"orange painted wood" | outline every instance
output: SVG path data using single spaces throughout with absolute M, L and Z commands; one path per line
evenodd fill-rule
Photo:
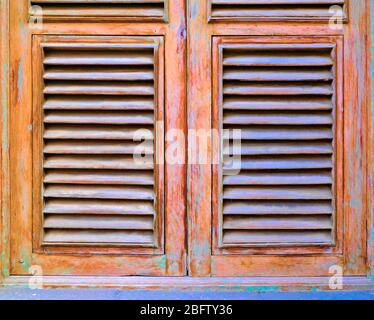
M 334 226 L 338 241 L 332 247 L 292 246 L 283 247 L 274 245 L 268 248 L 240 248 L 236 247 L 218 250 L 216 247 L 220 222 L 215 210 L 221 206 L 221 193 L 217 189 L 219 182 L 216 178 L 217 166 L 189 164 L 189 239 L 191 255 L 190 266 L 193 275 L 198 276 L 210 275 L 219 276 L 233 275 L 238 276 L 276 276 L 280 274 L 290 276 L 295 274 L 309 276 L 327 274 L 331 265 L 337 264 L 344 268 L 347 275 L 365 275 L 366 271 L 364 260 L 366 259 L 365 244 L 367 240 L 366 229 L 367 210 L 366 206 L 367 188 L 365 177 L 367 164 L 365 160 L 366 149 L 365 126 L 362 112 L 367 110 L 366 80 L 365 62 L 368 58 L 365 37 L 367 30 L 365 23 L 365 2 L 355 3 L 348 2 L 349 21 L 342 30 L 332 29 L 326 24 L 296 23 L 274 23 L 270 24 L 244 23 L 240 21 L 208 22 L 209 11 L 205 4 L 197 1 L 191 1 L 189 16 L 190 34 L 188 54 L 192 66 L 188 68 L 190 85 L 188 104 L 190 127 L 202 129 L 218 128 L 219 112 L 211 107 L 220 104 L 218 93 L 221 89 L 216 80 L 223 70 L 217 68 L 220 57 L 214 53 L 215 39 L 230 39 L 234 43 L 251 39 L 255 42 L 277 41 L 287 44 L 287 39 L 294 37 L 302 42 L 317 43 L 322 39 L 331 37 L 342 48 L 337 51 L 336 85 L 336 118 L 335 137 L 337 154 L 334 163 L 337 184 L 334 193 L 336 200 L 336 222 Z M 272 91 L 270 87 L 262 87 L 262 91 L 243 87 L 226 87 L 227 93 L 253 94 Z M 219 143 L 209 143 L 205 147 L 212 152 L 213 159 L 218 160 Z M 293 267 L 299 255 L 311 256 L 305 262 L 305 268 Z M 234 115 L 225 119 L 232 125 L 237 122 L 238 117 Z M 256 165 L 248 161 L 247 162 L 248 170 Z M 355 79 L 353 87 L 348 79 Z M 254 121 L 248 117 L 246 124 Z M 199 190 L 209 190 L 202 194 Z M 244 194 L 248 195 L 251 190 L 247 190 Z M 302 264 L 303 258 L 296 262 Z M 213 243 L 210 236 L 213 231 Z M 303 135 L 308 136 L 308 129 Z M 250 181 L 257 181 L 253 176 Z M 269 77 L 275 75 L 262 75 Z M 355 91 L 361 88 L 361 92 Z
M 39 118 L 32 115 L 31 100 L 38 116 L 41 106 L 42 88 L 34 81 L 42 76 L 41 60 L 37 60 L 38 48 L 35 44 L 38 39 L 45 39 L 47 44 L 55 39 L 57 43 L 68 35 L 75 35 L 69 43 L 85 41 L 84 35 L 105 36 L 106 41 L 114 42 L 118 39 L 147 39 L 164 39 L 166 50 L 161 45 L 154 73 L 159 75 L 155 88 L 157 95 L 157 107 L 155 119 L 160 120 L 166 119 L 164 131 L 160 130 L 154 152 L 159 158 L 164 158 L 164 145 L 163 132 L 173 128 L 185 130 L 185 73 L 186 63 L 184 30 L 185 26 L 184 18 L 185 10 L 184 1 L 174 1 L 170 6 L 170 23 L 142 24 L 133 22 L 127 25 L 115 23 L 85 24 L 44 22 L 43 29 L 29 29 L 27 25 L 28 0 L 12 3 L 10 17 L 18 23 L 11 24 L 11 36 L 12 94 L 11 127 L 19 134 L 11 136 L 11 169 L 18 172 L 11 178 L 11 191 L 12 195 L 11 236 L 10 273 L 27 275 L 31 265 L 40 265 L 48 275 L 115 275 L 180 276 L 186 274 L 185 230 L 185 164 L 166 164 L 160 159 L 155 167 L 155 184 L 160 192 L 160 199 L 165 195 L 165 205 L 160 200 L 157 206 L 158 218 L 155 231 L 157 248 L 144 248 L 141 244 L 132 248 L 123 248 L 107 245 L 107 239 L 100 237 L 104 242 L 97 246 L 63 244 L 40 247 L 41 231 L 41 206 L 37 201 L 41 199 L 38 185 L 32 183 L 33 179 L 40 181 L 41 172 L 32 170 L 40 161 L 40 137 L 37 133 L 41 128 Z M 54 156 L 45 158 L 46 170 L 55 170 L 56 165 L 71 167 L 74 163 L 72 157 L 62 162 Z M 102 193 L 127 194 L 136 192 L 136 188 L 124 190 L 119 184 L 111 188 L 101 187 Z M 68 179 L 97 179 L 97 177 L 57 176 L 52 172 L 44 178 L 61 181 Z M 46 189 L 45 193 L 55 196 L 75 192 L 70 188 L 62 190 L 52 186 Z M 61 218 L 45 220 L 47 227 L 62 225 L 63 221 Z M 50 127 L 57 120 L 48 110 L 45 119 Z M 64 232 L 54 235 L 63 242 L 69 233 Z M 64 145 L 49 145 L 49 151 L 68 147 Z M 92 218 L 89 224 L 95 228 L 101 227 Z M 88 121 L 100 121 L 92 112 Z M 109 223 L 108 218 L 102 217 L 100 224 Z M 110 116 L 109 121 L 118 121 L 122 118 Z M 57 69 L 45 77 L 56 77 Z M 45 132 L 46 135 L 56 136 L 57 131 Z M 55 88 L 51 87 L 43 92 L 54 93 Z M 64 121 L 74 121 L 71 113 Z M 75 164 L 78 165 L 82 155 L 77 155 Z M 139 220 L 141 228 L 150 226 Z M 185 141 L 179 141 L 180 148 L 184 148 Z M 89 185 L 84 192 L 90 192 L 93 186 Z M 136 93 L 121 90 L 115 93 Z M 123 226 L 135 223 L 123 221 Z M 145 125 L 148 125 L 149 118 L 144 118 Z M 128 162 L 120 162 L 121 169 Z M 32 52 L 32 44 L 37 51 Z M 35 166 L 31 165 L 34 156 Z M 53 57 L 48 62 L 54 63 Z M 69 61 L 62 59 L 61 63 Z M 145 197 L 149 193 L 142 193 Z M 118 223 L 112 227 L 119 227 Z M 33 143 L 32 136 L 36 137 Z
M 1 146 L 0 160 L 1 165 L 0 184 L 1 203 L 0 222 L 0 253 L 1 257 L 0 262 L 0 282 L 1 284 L 3 279 L 9 276 L 9 256 L 10 252 L 9 239 L 9 160 L 9 146 L 8 142 L 9 126 L 8 118 L 9 110 L 9 0 L 2 0 L 0 4 L 0 60 L 1 64 L 0 81 L 1 88 L 0 93 L 1 114 L 0 119 L 0 135 L 2 143 Z
M 368 286 L 363 279 L 367 274 L 374 252 L 371 240 L 373 227 L 373 137 L 372 112 L 369 101 L 368 33 L 369 8 L 367 0 L 344 1 L 347 17 L 343 29 L 331 29 L 325 18 L 317 15 L 308 22 L 286 16 L 256 20 L 225 17 L 219 21 L 210 18 L 210 2 L 225 3 L 226 0 L 179 0 L 167 1 L 162 15 L 129 17 L 110 17 L 82 15 L 78 19 L 60 16 L 47 19 L 41 29 L 28 27 L 30 0 L 1 1 L 1 59 L 2 151 L 0 245 L 0 262 L 1 274 L 9 284 L 28 283 L 31 265 L 40 265 L 43 269 L 48 286 L 87 286 L 93 284 L 105 287 L 139 288 L 179 287 L 213 287 L 235 283 L 244 288 L 252 284 L 281 285 L 285 288 L 305 288 L 308 281 L 325 289 L 331 264 L 342 266 L 350 288 Z M 36 174 L 32 159 L 39 146 L 32 140 L 38 128 L 31 107 L 38 104 L 38 86 L 34 87 L 33 77 L 38 75 L 33 69 L 33 63 L 38 64 L 32 51 L 34 39 L 56 36 L 82 37 L 163 37 L 165 48 L 159 67 L 164 70 L 163 77 L 165 90 L 159 90 L 159 119 L 164 113 L 165 129 L 180 129 L 186 133 L 188 129 L 207 130 L 218 127 L 220 121 L 215 108 L 219 103 L 219 82 L 213 80 L 219 75 L 217 68 L 219 57 L 213 53 L 216 39 L 232 39 L 233 43 L 239 41 L 288 43 L 290 39 L 311 43 L 336 42 L 341 48 L 337 55 L 336 83 L 344 83 L 344 90 L 338 85 L 336 89 L 336 123 L 335 196 L 337 200 L 335 226 L 326 220 L 283 220 L 276 224 L 265 219 L 225 219 L 224 223 L 231 228 L 272 227 L 284 224 L 291 228 L 298 228 L 302 225 L 336 229 L 336 243 L 331 246 L 302 245 L 218 248 L 219 219 L 217 213 L 219 202 L 217 167 L 211 165 L 211 157 L 216 160 L 219 153 L 218 144 L 210 137 L 196 148 L 194 142 L 186 139 L 177 142 L 190 164 L 164 164 L 164 180 L 157 181 L 165 194 L 163 230 L 158 230 L 165 244 L 157 253 L 153 248 L 120 248 L 112 246 L 58 246 L 41 248 L 34 245 L 41 229 L 38 220 L 33 226 L 33 219 L 38 213 L 38 191 L 33 183 L 41 174 Z M 93 173 L 73 176 L 68 168 L 61 174 L 48 167 L 47 182 L 75 181 L 87 183 L 104 178 Z M 277 121 L 300 121 L 289 114 L 282 118 L 265 118 L 262 110 L 240 119 L 232 112 L 225 115 L 225 121 L 230 124 Z M 278 74 L 269 72 L 243 74 L 234 72 L 227 75 L 229 81 L 239 77 L 243 80 L 282 80 Z M 155 75 L 146 72 L 124 73 L 120 75 L 113 69 L 104 74 L 98 65 L 95 71 L 100 80 L 141 76 L 146 80 Z M 229 86 L 224 89 L 229 94 L 271 93 L 272 87 Z M 109 86 L 107 93 L 141 92 L 149 95 L 153 89 L 148 86 Z M 71 69 L 67 72 L 52 68 L 45 76 L 52 81 L 57 77 L 80 77 L 83 82 L 88 75 Z M 268 178 L 255 174 L 227 179 L 228 186 L 250 181 L 257 187 Z M 99 119 L 97 113 L 82 112 L 82 121 L 128 121 L 118 116 L 117 111 L 105 114 L 105 120 Z M 48 145 L 49 153 L 77 150 L 76 144 Z M 67 221 L 65 212 L 45 222 L 50 226 L 59 226 Z M 98 212 L 104 217 L 99 223 L 89 218 L 83 222 L 94 227 L 112 223 L 103 212 Z M 298 133 L 304 137 L 314 135 L 327 137 L 328 131 L 305 130 Z M 109 191 L 117 194 L 121 188 L 116 175 L 105 176 L 115 186 Z M 46 121 L 53 125 L 61 114 L 48 109 Z M 315 182 L 332 178 L 328 175 L 312 176 L 303 175 L 302 179 Z M 299 88 L 283 86 L 276 92 L 303 93 Z M 94 143 L 85 145 L 85 150 L 104 150 L 106 146 Z M 149 183 L 149 175 L 125 178 L 132 181 Z M 324 150 L 329 154 L 331 145 L 315 144 L 313 150 Z M 132 149 L 131 145 L 115 144 L 116 152 Z M 64 121 L 73 122 L 77 119 L 70 111 L 64 114 Z M 141 228 L 149 228 L 149 220 L 135 220 Z M 52 166 L 65 164 L 54 157 L 47 162 Z M 244 149 L 250 154 L 259 145 L 247 144 Z M 120 136 L 118 130 L 107 130 L 104 135 Z M 70 89 L 84 93 L 88 88 L 81 85 Z M 272 182 L 280 183 L 285 177 L 274 175 Z M 202 164 L 196 161 L 195 150 L 205 160 Z M 287 154 L 292 154 L 295 144 L 287 144 Z M 176 141 L 161 141 L 165 149 Z M 145 96 L 144 111 L 152 108 Z M 51 85 L 46 91 L 53 92 L 62 89 Z M 291 136 L 296 132 L 289 130 L 277 133 Z M 119 224 L 126 225 L 133 222 L 124 217 Z M 68 191 L 52 188 L 52 194 Z M 144 116 L 140 120 L 147 124 L 150 117 Z M 331 117 L 317 118 L 330 123 Z M 53 129 L 49 134 L 57 135 L 62 133 Z M 246 161 L 246 167 L 254 166 L 254 162 Z M 278 190 L 267 187 L 260 192 Z M 6 47 L 10 35 L 10 53 Z M 280 150 L 275 142 L 270 148 Z M 73 160 L 82 159 L 79 152 Z M 94 89 L 102 93 L 103 86 Z M 288 179 L 295 181 L 295 176 L 289 175 Z M 327 88 L 306 87 L 311 90 Z M 311 189 L 303 189 L 304 196 Z M 333 75 L 322 73 L 329 79 Z M 120 166 L 130 164 L 124 160 Z M 309 122 L 317 119 L 309 116 Z M 187 274 L 193 277 L 185 281 Z M 333 0 L 342 5 L 342 0 Z M 317 77 L 323 74 L 307 75 Z M 88 130 L 85 135 L 93 134 Z

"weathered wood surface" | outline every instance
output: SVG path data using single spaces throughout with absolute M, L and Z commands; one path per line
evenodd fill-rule
M 186 13 L 186 1 L 165 1 L 165 11 L 161 0 L 147 1 L 152 4 L 135 17 L 123 16 L 119 17 L 105 16 L 110 11 L 77 11 L 75 17 L 49 16 L 41 29 L 28 27 L 29 0 L 11 1 L 10 20 L 7 26 L 7 0 L 1 0 L 1 47 L 2 159 L 1 268 L 9 283 L 27 283 L 30 265 L 41 265 L 45 274 L 58 276 L 47 280 L 50 285 L 71 286 L 92 283 L 104 286 L 138 287 L 133 281 L 143 282 L 148 289 L 177 283 L 171 279 L 163 280 L 139 278 L 117 278 L 111 283 L 106 276 L 144 275 L 149 276 L 213 276 L 209 285 L 222 285 L 228 282 L 213 279 L 220 276 L 248 277 L 269 276 L 283 276 L 272 280 L 286 287 L 295 287 L 309 276 L 330 276 L 329 267 L 336 264 L 342 266 L 346 275 L 365 275 L 373 254 L 373 134 L 372 111 L 369 107 L 367 26 L 370 0 L 344 1 L 347 17 L 343 30 L 331 29 L 326 22 L 323 6 L 333 0 L 320 1 L 321 9 L 311 18 L 320 22 L 299 21 L 300 16 L 280 17 L 276 11 L 269 10 L 252 22 L 247 13 L 233 21 L 234 9 L 217 24 L 210 15 L 209 1 L 189 0 Z M 240 232 L 261 228 L 273 230 L 286 226 L 297 233 L 300 228 L 317 229 L 324 238 L 332 227 L 343 242 L 329 248 L 309 245 L 218 249 L 216 240 L 219 222 L 211 210 L 221 201 L 217 196 L 217 168 L 209 163 L 195 164 L 183 165 L 165 165 L 165 207 L 164 254 L 155 255 L 154 248 L 143 248 L 145 255 L 137 255 L 137 250 L 105 247 L 68 247 L 33 251 L 33 173 L 32 162 L 35 148 L 32 139 L 35 128 L 31 111 L 34 85 L 32 81 L 32 36 L 48 36 L 52 35 L 126 37 L 163 36 L 165 44 L 165 88 L 157 103 L 165 102 L 165 129 L 211 129 L 219 121 L 211 106 L 218 105 L 219 89 L 214 79 L 217 59 L 212 53 L 212 36 L 239 39 L 279 38 L 275 51 L 281 50 L 290 38 L 296 41 L 312 38 L 316 41 L 310 46 L 322 50 L 317 44 L 328 37 L 344 42 L 344 56 L 340 55 L 337 74 L 326 69 L 335 59 L 316 53 L 298 60 L 293 56 L 280 55 L 271 71 L 265 69 L 271 57 L 264 55 L 256 61 L 235 53 L 225 59 L 224 94 L 241 96 L 240 100 L 229 97 L 224 102 L 225 117 L 223 122 L 228 126 L 257 126 L 244 131 L 244 136 L 257 138 L 242 145 L 249 173 L 226 178 L 229 194 L 236 196 L 238 188 L 247 194 L 249 184 L 256 189 L 256 199 L 270 192 L 278 197 L 279 191 L 291 181 L 303 197 L 313 195 L 312 188 L 330 184 L 335 180 L 329 170 L 336 162 L 328 160 L 335 150 L 329 142 L 334 136 L 328 127 L 337 119 L 337 161 L 344 166 L 336 166 L 336 176 L 342 186 L 335 189 L 333 196 L 340 200 L 335 225 L 326 217 L 333 211 L 328 188 L 318 193 L 323 199 L 316 204 L 309 199 L 296 206 L 287 198 L 281 207 L 275 203 L 238 199 L 222 208 L 230 217 L 223 224 Z M 58 140 L 44 149 L 52 168 L 46 168 L 46 184 L 63 184 L 67 189 L 51 191 L 66 195 L 71 183 L 88 186 L 87 192 L 92 192 L 92 186 L 104 194 L 137 193 L 138 189 L 123 189 L 124 185 L 140 185 L 143 196 L 150 197 L 149 190 L 155 183 L 148 170 L 137 176 L 116 172 L 109 174 L 91 167 L 78 175 L 58 157 L 72 154 L 77 163 L 89 153 L 101 161 L 91 163 L 94 167 L 103 165 L 102 159 L 113 152 L 119 161 L 134 148 L 129 139 L 131 131 L 116 128 L 134 119 L 134 112 L 141 112 L 135 120 L 146 126 L 151 122 L 149 114 L 158 104 L 151 98 L 155 91 L 148 83 L 157 74 L 146 67 L 128 69 L 128 63 L 152 64 L 148 55 L 111 55 L 118 66 L 106 69 L 101 55 L 80 54 L 78 60 L 67 54 L 65 59 L 53 54 L 47 57 L 44 79 L 50 83 L 45 94 L 83 94 L 85 99 L 57 98 L 44 103 L 46 123 L 54 129 L 43 132 L 49 140 Z M 149 230 L 154 208 L 146 202 L 140 205 L 131 200 L 108 200 L 105 206 L 97 206 L 100 198 L 89 204 L 83 199 L 73 200 L 65 198 L 46 202 L 47 225 L 54 227 L 77 224 L 91 230 L 111 227 L 120 229 L 135 224 L 142 230 Z M 253 171 L 253 167 L 270 166 L 266 158 L 275 152 L 280 155 L 275 159 L 288 168 L 285 173 L 268 176 Z M 334 91 L 325 83 L 335 79 L 344 79 L 345 93 L 337 91 L 336 118 L 329 116 L 333 106 L 328 96 Z M 80 111 L 80 121 L 93 124 L 78 132 L 88 141 L 82 149 L 73 128 L 77 121 L 75 114 L 78 106 Z M 198 152 L 210 156 L 218 153 L 217 144 L 210 140 Z M 302 164 L 317 166 L 316 172 L 296 176 L 293 171 Z M 103 85 L 108 81 L 116 82 L 131 81 L 138 79 L 140 85 Z M 88 72 L 76 65 L 89 60 L 97 65 Z M 75 212 L 88 216 L 84 221 L 77 219 L 73 222 L 65 218 Z M 181 286 L 208 286 L 206 281 L 192 280 Z M 113 223 L 111 213 L 131 212 Z M 309 84 L 297 87 L 286 82 L 289 78 Z M 7 27 L 10 31 L 11 53 L 7 52 Z M 98 85 L 89 88 L 86 82 L 94 76 Z M 141 96 L 137 99 L 117 97 L 129 93 Z M 76 85 L 61 89 L 61 83 L 76 81 Z M 59 49 L 65 52 L 76 49 L 70 44 Z M 104 277 L 81 278 L 59 277 L 89 275 Z M 279 224 L 268 218 L 269 214 L 279 216 Z M 283 102 L 276 99 L 279 94 L 290 95 Z M 296 71 L 283 69 L 290 64 L 300 68 Z M 318 161 L 305 161 L 318 152 Z M 127 6 L 130 1 L 120 0 L 117 5 Z M 295 161 L 289 161 L 297 152 L 302 155 Z M 304 96 L 316 95 L 321 97 L 304 100 Z M 92 99 L 86 93 L 95 94 L 101 98 Z M 91 215 L 101 216 L 100 221 L 92 220 Z M 325 284 L 313 280 L 315 285 L 322 288 Z M 363 283 L 356 278 L 347 282 L 357 281 L 356 287 Z M 184 149 L 186 141 L 179 141 L 178 145 Z M 105 129 L 97 131 L 98 125 L 105 125 Z M 10 61 L 9 67 L 3 63 L 8 57 Z M 245 82 L 261 82 L 256 86 Z M 297 128 L 293 126 L 309 126 L 313 128 Z M 120 167 L 130 164 L 122 160 Z M 229 236 L 237 240 L 237 232 Z M 284 213 L 298 214 L 291 218 Z M 157 8 L 143 11 L 156 4 Z M 344 2 L 337 0 L 333 3 L 340 5 Z M 222 4 L 227 0 L 213 0 Z M 8 137 L 8 123 L 12 133 Z M 282 82 L 272 87 L 271 82 Z M 172 144 L 166 140 L 165 148 Z M 263 142 L 269 147 L 264 151 Z M 292 50 L 300 50 L 296 44 Z M 10 88 L 7 98 L 8 79 Z M 308 83 L 321 81 L 318 85 Z M 109 184 L 115 187 L 108 191 Z M 273 22 L 261 23 L 265 19 Z

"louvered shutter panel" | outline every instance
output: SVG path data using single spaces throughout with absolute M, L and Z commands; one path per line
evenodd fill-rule
M 222 129 L 231 131 L 231 135 L 223 140 L 221 153 L 223 157 L 221 190 L 222 194 L 220 242 L 221 246 L 318 245 L 333 245 L 335 241 L 335 202 L 334 195 L 335 131 L 336 43 L 231 43 L 220 45 L 222 117 L 221 121 Z M 230 165 L 231 158 L 234 154 L 233 129 L 241 129 L 241 172 L 233 174 Z
M 165 0 L 31 0 L 31 6 L 30 13 L 32 17 L 36 18 L 42 15 L 43 19 L 52 20 L 66 19 L 71 21 L 93 19 L 104 19 L 109 21 L 121 19 L 122 20 L 135 20 L 161 21 L 166 19 L 167 11 Z
M 229 20 L 233 21 L 244 20 L 294 20 L 328 20 L 333 16 L 340 13 L 342 19 L 346 19 L 346 0 L 210 0 L 210 20 Z
M 43 41 L 35 50 L 41 50 L 43 94 L 41 98 L 41 124 L 44 128 L 42 135 L 43 175 L 42 196 L 42 244 L 47 245 L 102 245 L 106 244 L 127 246 L 158 247 L 162 201 L 162 195 L 156 184 L 163 179 L 156 163 L 157 151 L 161 149 L 156 140 L 156 120 L 158 116 L 158 89 L 159 46 L 161 38 L 123 38 L 106 41 L 78 38 L 70 42 L 56 39 Z M 141 153 L 141 159 L 134 159 L 134 152 Z M 133 141 L 138 135 L 143 141 Z M 37 158 L 34 166 L 40 166 Z

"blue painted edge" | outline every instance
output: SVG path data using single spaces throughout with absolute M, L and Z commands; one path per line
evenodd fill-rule
M 369 21 L 370 25 L 370 35 L 371 39 L 370 46 L 369 51 L 370 49 L 370 64 L 371 86 L 371 105 L 372 111 L 371 109 L 372 121 L 372 126 L 374 129 L 374 0 L 370 0 L 370 5 L 369 9 L 370 13 L 370 17 Z M 374 254 L 372 254 L 370 264 L 370 276 L 373 281 L 374 281 Z M 370 241 L 372 245 L 374 242 L 374 226 L 372 225 L 370 229 Z M 370 185 L 374 185 L 374 181 L 370 181 Z M 374 176 L 370 176 L 370 179 L 374 179 Z M 371 222 L 374 223 L 374 221 Z M 373 212 L 372 215 L 373 217 Z
M 127 290 L 99 289 L 44 289 L 38 290 L 11 288 L 0 289 L 0 300 L 160 300 L 158 299 L 167 300 L 374 300 L 374 291 L 325 291 L 297 292 L 284 292 L 262 291 L 254 292 L 232 291 L 207 291 L 203 290 L 199 291 L 161 291 Z

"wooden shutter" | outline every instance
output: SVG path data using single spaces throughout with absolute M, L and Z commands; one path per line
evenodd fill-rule
M 219 81 L 222 117 L 220 121 L 223 130 L 229 131 L 232 135 L 233 130 L 241 130 L 241 149 L 236 151 L 232 139 L 224 139 L 222 148 L 223 164 L 221 172 L 222 188 L 218 189 L 218 197 L 222 197 L 222 218 L 220 246 L 281 245 L 331 245 L 335 243 L 335 170 L 337 166 L 335 148 L 336 138 L 335 111 L 337 81 L 336 76 L 336 43 L 300 42 L 287 43 L 287 38 L 283 38 L 284 43 L 248 42 L 234 42 L 218 44 L 219 66 L 222 72 Z M 230 167 L 233 151 L 238 152 L 241 156 L 241 166 L 238 172 L 231 173 Z
M 39 212 L 43 212 L 40 245 L 98 245 L 102 244 L 149 247 L 159 247 L 163 210 L 163 175 L 158 166 L 162 159 L 162 137 L 156 135 L 156 121 L 163 121 L 162 110 L 159 103 L 157 88 L 161 89 L 163 83 L 159 81 L 160 51 L 163 38 L 115 38 L 109 42 L 98 38 L 93 41 L 89 38 L 76 38 L 66 39 L 46 37 L 35 42 L 33 51 L 42 61 L 37 61 L 34 71 L 36 77 L 41 74 L 41 78 L 35 78 L 35 93 L 43 93 L 35 105 L 35 126 L 42 129 L 35 131 L 35 146 L 40 146 L 42 159 L 35 155 L 35 182 L 38 187 L 40 178 L 44 176 L 41 203 L 35 201 L 35 217 L 38 224 Z M 35 200 L 41 192 L 36 186 Z M 134 141 L 137 136 L 145 141 Z M 138 159 L 133 156 L 139 154 Z
M 175 0 L 170 5 L 170 24 L 162 19 L 167 7 L 165 1 L 33 1 L 31 5 L 40 5 L 45 11 L 42 28 L 37 24 L 28 24 L 30 0 L 10 1 L 10 17 L 15 23 L 10 26 L 11 105 L 9 126 L 14 133 L 9 138 L 12 176 L 10 186 L 12 195 L 11 208 L 10 274 L 24 277 L 30 275 L 30 266 L 42 267 L 44 276 L 109 276 L 181 276 L 186 274 L 185 229 L 185 165 L 168 164 L 164 160 L 167 140 L 164 132 L 171 129 L 185 130 L 185 102 L 186 82 L 185 39 L 179 35 L 184 26 L 185 0 Z M 178 147 L 184 149 L 184 141 L 177 141 Z M 158 18 L 152 23 L 142 23 L 151 19 Z M 49 19 L 49 13 L 56 14 L 54 19 Z M 90 17 L 83 22 L 81 17 Z
M 365 104 L 360 92 L 364 92 L 365 82 L 358 74 L 365 74 L 364 31 L 361 17 L 366 7 L 359 1 L 344 1 L 344 9 L 351 15 L 342 28 L 330 25 L 327 13 L 330 5 L 343 6 L 343 1 L 217 1 L 203 2 L 191 0 L 189 16 L 189 51 L 191 63 L 188 68 L 190 83 L 188 92 L 189 128 L 201 131 L 215 129 L 205 145 L 199 144 L 198 156 L 212 155 L 213 164 L 195 163 L 191 152 L 189 191 L 189 228 L 190 272 L 196 276 L 240 276 L 269 277 L 330 276 L 330 266 L 341 266 L 346 275 L 365 275 L 365 193 L 361 168 L 365 168 L 364 135 L 363 129 Z M 315 20 L 326 20 L 296 22 L 299 18 Z M 242 134 L 239 146 L 236 130 Z M 266 23 L 279 18 L 284 21 Z
M 46 20 L 61 20 L 76 21 L 87 20 L 106 20 L 110 21 L 119 20 L 146 21 L 163 21 L 167 19 L 167 1 L 163 0 L 76 0 L 30 0 L 31 7 L 30 14 L 32 18 L 37 18 L 42 17 Z
M 251 20 L 329 20 L 333 16 L 335 12 L 341 14 L 342 20 L 347 18 L 346 12 L 347 8 L 346 3 L 347 0 L 209 0 L 209 14 L 210 20 L 215 21 L 223 20 L 226 21 Z M 330 11 L 332 7 L 334 11 Z

